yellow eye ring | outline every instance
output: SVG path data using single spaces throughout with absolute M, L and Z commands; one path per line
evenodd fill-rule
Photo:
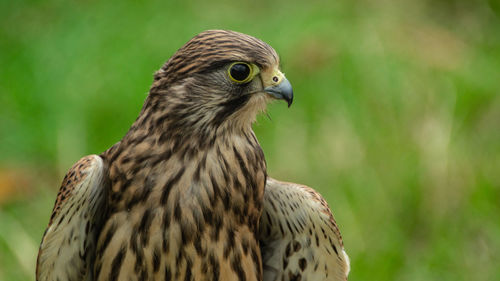
M 228 68 L 228 75 L 230 79 L 234 82 L 239 83 L 245 83 L 250 81 L 254 76 L 254 67 L 251 65 L 247 63 L 243 62 L 233 62 Z

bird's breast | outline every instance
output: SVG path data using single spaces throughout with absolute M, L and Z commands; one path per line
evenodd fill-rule
M 149 158 L 143 157 L 142 162 L 136 162 L 133 166 L 121 165 L 111 166 L 110 171 L 112 184 L 110 193 L 111 212 L 99 236 L 96 275 L 101 281 L 111 276 L 136 276 L 140 279 L 153 276 L 155 280 L 186 280 L 204 280 L 210 278 L 214 280 L 261 280 L 262 273 L 260 251 L 256 238 L 261 212 L 266 177 L 265 162 L 262 151 L 254 137 L 243 137 L 237 141 L 229 142 L 238 145 L 217 144 L 209 150 L 200 152 L 190 159 L 182 158 L 174 153 L 160 162 L 153 156 Z M 117 165 L 121 158 L 117 157 Z

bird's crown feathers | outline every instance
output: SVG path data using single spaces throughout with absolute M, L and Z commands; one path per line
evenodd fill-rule
M 252 36 L 233 31 L 225 30 L 209 30 L 200 33 L 191 39 L 174 54 L 154 76 L 155 82 L 153 86 L 161 84 L 172 84 L 190 75 L 203 72 L 221 65 L 231 62 L 238 61 L 242 61 L 255 64 L 262 68 L 269 67 L 279 63 L 279 58 L 275 50 L 266 43 Z

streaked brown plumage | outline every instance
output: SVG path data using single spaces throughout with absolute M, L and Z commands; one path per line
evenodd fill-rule
M 263 208 L 264 187 L 266 183 L 266 166 L 263 153 L 251 128 L 257 113 L 265 109 L 267 101 L 273 98 L 284 99 L 290 104 L 293 99 L 290 84 L 278 69 L 279 59 L 275 51 L 268 45 L 254 37 L 231 31 L 213 30 L 200 33 L 179 49 L 155 75 L 153 84 L 139 116 L 121 141 L 100 155 L 92 155 L 81 159 L 68 173 L 60 190 L 49 225 L 42 240 L 37 263 L 37 280 L 263 280 L 263 273 L 259 237 L 259 222 Z
M 281 280 L 289 281 L 294 280 L 346 280 L 350 269 L 349 259 L 344 249 L 341 235 L 328 205 L 321 195 L 312 188 L 294 183 L 281 182 L 268 177 L 264 198 L 264 210 L 261 218 L 259 236 L 263 262 L 264 274 L 264 281 Z

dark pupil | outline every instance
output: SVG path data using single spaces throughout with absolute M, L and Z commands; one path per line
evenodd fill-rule
M 230 73 L 233 79 L 237 80 L 238 81 L 242 81 L 246 79 L 249 76 L 250 72 L 250 68 L 245 64 L 236 64 L 231 67 Z

